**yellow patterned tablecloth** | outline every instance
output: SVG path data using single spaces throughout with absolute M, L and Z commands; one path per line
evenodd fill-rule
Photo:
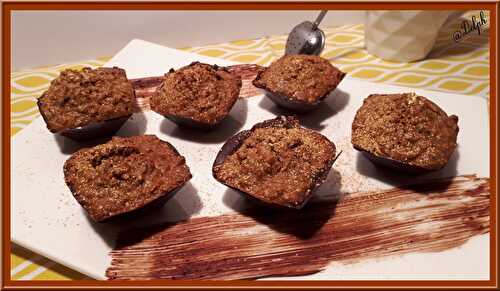
M 324 29 L 327 36 L 327 43 L 322 56 L 329 59 L 336 65 L 352 77 L 375 82 L 383 82 L 389 84 L 479 96 L 485 98 L 489 97 L 489 40 L 488 33 L 484 32 L 480 35 L 474 34 L 458 43 L 452 40 L 452 32 L 458 29 L 460 23 L 456 21 L 443 28 L 440 34 L 435 47 L 426 60 L 412 63 L 397 63 L 384 61 L 368 54 L 364 48 L 364 25 L 351 25 Z M 40 115 L 36 107 L 36 100 L 48 86 L 50 81 L 58 75 L 61 70 L 68 68 L 95 67 L 101 66 L 110 58 L 101 58 L 83 62 L 45 67 L 13 72 L 11 79 L 11 137 Z M 257 63 L 261 65 L 267 65 L 275 59 L 283 54 L 287 35 L 280 35 L 251 40 L 243 40 L 209 46 L 185 48 L 183 50 L 205 55 L 246 63 Z M 11 256 L 11 278 L 15 280 L 72 279 L 81 279 L 86 277 L 38 255 L 14 245 Z M 470 15 L 478 12 L 470 12 L 463 17 L 470 19 Z

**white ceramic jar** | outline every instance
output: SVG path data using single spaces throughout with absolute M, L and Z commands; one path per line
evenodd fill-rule
M 366 11 L 365 34 L 365 42 L 368 53 L 389 61 L 404 62 L 408 62 L 420 60 L 426 57 L 433 47 L 440 29 L 445 22 L 452 11 L 406 11 Z

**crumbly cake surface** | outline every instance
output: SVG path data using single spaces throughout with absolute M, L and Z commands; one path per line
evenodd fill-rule
M 257 87 L 262 88 L 274 93 L 284 95 L 291 99 L 308 103 L 314 103 L 336 88 L 346 74 L 334 66 L 327 60 L 318 56 L 304 55 L 285 55 L 271 64 L 268 68 L 259 73 L 253 83 Z
M 356 147 L 381 157 L 387 157 L 411 165 L 431 170 L 442 168 L 448 161 L 455 149 L 458 131 L 458 117 L 454 115 L 449 116 L 438 106 L 424 97 L 411 93 L 401 94 L 374 94 L 367 97 L 355 116 L 352 126 L 352 144 Z
M 94 221 L 101 221 L 110 217 L 139 208 L 181 186 L 192 177 L 184 158 L 169 144 L 152 135 L 130 137 L 114 137 L 107 143 L 91 148 L 83 149 L 75 153 L 65 162 L 64 169 L 65 181 L 76 199 L 86 210 Z
M 52 81 L 49 87 L 38 100 L 38 107 L 50 131 L 57 132 L 86 125 L 93 122 L 97 122 L 129 115 L 133 113 L 135 102 L 135 95 L 132 85 L 128 80 L 124 70 L 116 67 L 110 68 L 101 68 L 93 69 L 86 67 L 80 71 L 69 69 L 62 71 L 58 77 Z
M 151 109 L 165 116 L 172 116 L 186 118 L 205 124 L 216 124 L 228 115 L 232 107 L 238 98 L 242 83 L 241 78 L 220 67 L 196 62 L 177 70 L 172 70 L 165 75 L 165 80 L 150 101 Z
M 297 119 L 288 117 L 286 123 L 276 126 L 255 126 L 239 147 L 220 164 L 214 167 L 214 174 L 217 179 L 227 185 L 238 189 L 259 199 L 269 203 L 295 206 L 300 205 L 308 198 L 311 189 L 315 187 L 319 177 L 330 170 L 335 154 L 335 145 L 324 136 L 314 131 L 300 127 Z

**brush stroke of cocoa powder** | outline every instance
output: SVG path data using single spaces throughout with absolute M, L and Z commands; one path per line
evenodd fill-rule
M 146 111 L 150 109 L 149 98 L 153 95 L 164 80 L 164 76 L 155 76 L 149 77 L 130 79 L 130 81 L 134 89 L 137 103 L 137 111 Z M 238 65 L 228 66 L 227 69 L 232 73 L 241 77 L 242 81 L 242 86 L 239 97 L 244 98 L 252 97 L 261 94 L 261 91 L 257 88 L 253 86 L 252 82 L 259 70 L 262 70 L 263 67 L 255 64 L 240 64 Z
M 149 279 L 160 278 L 183 279 L 221 279 L 226 280 L 311 274 L 322 270 L 330 261 L 349 262 L 389 255 L 398 255 L 410 252 L 436 252 L 461 245 L 473 236 L 489 232 L 489 179 L 472 176 L 461 176 L 451 179 L 435 180 L 428 183 L 401 189 L 397 188 L 381 192 L 350 193 L 337 203 L 319 201 L 309 204 L 301 211 L 280 211 L 263 208 L 248 213 L 196 218 L 183 222 L 126 232 L 120 235 L 117 248 L 111 252 L 112 262 L 106 273 L 109 279 Z

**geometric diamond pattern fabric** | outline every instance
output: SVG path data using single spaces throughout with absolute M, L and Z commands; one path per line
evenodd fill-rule
M 327 28 L 322 27 L 327 37 L 325 48 L 322 55 L 344 71 L 351 77 L 375 82 L 440 91 L 451 92 L 489 98 L 489 35 L 486 30 L 479 35 L 472 32 L 468 38 L 456 43 L 452 38 L 452 33 L 459 28 L 460 22 L 464 19 L 470 19 L 471 15 L 478 15 L 478 11 L 470 11 L 460 18 L 443 27 L 437 37 L 435 45 L 425 60 L 411 63 L 400 63 L 384 61 L 367 53 L 364 47 L 364 24 Z M 110 57 L 104 57 L 98 59 L 75 63 L 36 68 L 11 73 L 11 137 L 39 116 L 35 101 L 48 87 L 50 82 L 65 68 L 98 67 L 103 65 Z M 246 63 L 255 63 L 266 66 L 284 53 L 286 35 L 278 35 L 250 40 L 240 40 L 227 43 L 181 49 L 200 54 Z M 86 277 L 18 246 L 14 246 L 11 255 L 11 278 L 17 280 L 62 280 L 81 279 Z

